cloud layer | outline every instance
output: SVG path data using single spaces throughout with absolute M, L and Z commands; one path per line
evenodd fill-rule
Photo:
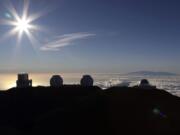
M 45 51 L 59 51 L 61 47 L 70 46 L 68 45 L 73 45 L 74 42 L 78 40 L 86 39 L 90 37 L 94 36 L 96 35 L 92 33 L 82 32 L 77 32 L 79 33 L 74 33 L 62 35 L 58 36 L 53 40 L 50 41 L 40 48 L 40 50 Z

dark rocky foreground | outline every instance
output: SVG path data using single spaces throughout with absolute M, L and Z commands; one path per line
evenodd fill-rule
M 180 98 L 172 95 L 162 90 L 155 89 L 151 90 L 134 88 L 126 88 L 118 87 L 110 88 L 106 90 L 102 90 L 98 87 L 88 87 L 74 86 L 68 85 L 70 86 L 63 86 L 59 89 L 47 87 L 42 87 L 19 89 L 14 88 L 4 92 L 0 92 L 0 133 L 3 135 L 9 134 L 16 135 L 23 134 L 33 135 L 37 134 L 66 135 L 70 134 L 85 135 L 121 135 L 129 134 L 150 135 L 165 135 L 180 134 Z

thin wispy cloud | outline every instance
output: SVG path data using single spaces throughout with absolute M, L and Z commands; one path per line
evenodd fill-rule
M 63 47 L 71 45 L 75 45 L 74 42 L 78 40 L 81 40 L 89 38 L 95 36 L 96 34 L 84 32 L 77 32 L 79 33 L 74 33 L 62 35 L 58 36 L 54 39 L 46 43 L 45 45 L 40 48 L 40 50 L 45 51 L 58 51 Z

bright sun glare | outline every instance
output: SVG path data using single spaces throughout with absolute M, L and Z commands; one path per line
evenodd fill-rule
M 21 41 L 22 35 L 27 35 L 27 36 L 31 42 L 32 43 L 36 41 L 32 33 L 35 30 L 39 30 L 39 27 L 36 26 L 32 24 L 32 22 L 38 19 L 41 15 L 42 14 L 37 14 L 31 15 L 28 13 L 29 7 L 29 0 L 24 0 L 24 6 L 22 10 L 22 16 L 20 16 L 12 4 L 10 2 L 8 9 L 9 9 L 9 13 L 7 13 L 6 14 L 7 18 L 4 20 L 3 21 L 5 25 L 9 25 L 12 26 L 12 29 L 8 32 L 5 34 L 3 38 L 5 38 L 13 35 L 17 35 L 18 42 Z M 8 17 L 7 15 L 8 14 Z
M 16 23 L 15 25 L 17 30 L 20 32 L 28 32 L 30 28 L 30 23 L 29 25 L 28 20 L 24 19 L 19 19 Z

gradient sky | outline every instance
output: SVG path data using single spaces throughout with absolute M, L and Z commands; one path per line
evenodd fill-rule
M 32 44 L 29 40 L 26 35 L 23 35 L 21 42 L 17 46 L 17 36 L 12 36 L 0 41 L 0 72 L 85 72 L 108 73 L 124 73 L 141 70 L 164 71 L 180 73 L 180 65 L 179 61 L 180 57 L 180 0 L 47 0 L 30 0 L 29 14 L 41 12 L 43 15 L 32 24 L 40 26 L 40 30 L 31 32 L 37 40 L 37 42 Z M 8 19 L 7 0 L 0 0 L 0 19 Z M 11 0 L 12 3 L 20 15 L 22 12 L 23 0 Z M 12 29 L 12 26 L 0 25 L 0 38 L 8 31 Z

